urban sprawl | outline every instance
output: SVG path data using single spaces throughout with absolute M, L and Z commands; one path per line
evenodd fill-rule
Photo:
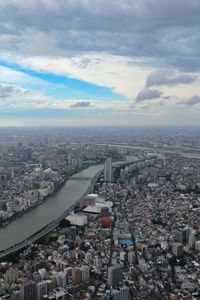
M 53 194 L 56 202 L 56 194 L 74 174 L 93 165 L 102 165 L 102 169 L 90 191 L 85 192 L 76 205 L 56 227 L 36 241 L 8 255 L 3 254 L 6 249 L 1 250 L 0 275 L 0 299 L 24 300 L 67 299 L 127 300 L 131 299 L 152 300 L 200 299 L 200 150 L 200 135 L 198 129 L 168 128 L 159 129 L 131 128 L 44 129 L 18 129 L 14 131 L 10 129 L 0 129 L 0 237 L 4 230 L 19 218 L 22 218 L 32 210 L 48 201 Z M 1 238 L 0 242 L 3 248 L 4 242 Z M 35 220 L 30 220 L 28 227 Z

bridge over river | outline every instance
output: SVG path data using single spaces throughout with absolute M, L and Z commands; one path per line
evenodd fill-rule
M 74 209 L 80 199 L 85 193 L 92 192 L 93 186 L 98 178 L 104 167 L 103 164 L 92 166 L 72 176 L 61 189 L 40 205 L 34 208 L 7 225 L 6 227 L 0 228 L 0 260 L 7 255 L 19 250 L 29 244 L 34 242 L 58 226 L 60 221 L 69 214 L 70 210 Z M 126 161 L 124 161 L 113 164 L 114 165 L 131 163 Z
M 57 227 L 61 219 L 65 217 L 75 206 L 83 195 L 91 191 L 91 186 L 93 185 L 99 174 L 103 169 L 103 165 L 94 165 L 78 173 L 68 180 L 63 187 L 46 201 L 29 211 L 6 226 L 7 227 L 0 228 L 0 257 L 1 259 L 7 255 L 20 249 L 37 240 L 56 227 Z
M 80 181 L 84 180 L 91 181 L 93 180 L 93 177 L 89 177 L 79 176 L 74 176 L 69 179 L 71 180 L 75 180 Z

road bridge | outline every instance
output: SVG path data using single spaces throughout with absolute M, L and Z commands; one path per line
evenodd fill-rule
M 89 181 L 93 180 L 94 177 L 90 177 L 78 176 L 73 176 L 68 179 L 70 180 L 80 180 L 78 181 L 84 180 L 88 180 L 86 181 L 91 180 Z

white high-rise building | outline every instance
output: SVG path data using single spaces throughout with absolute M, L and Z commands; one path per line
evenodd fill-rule
M 112 176 L 113 178 L 112 174 L 113 176 L 112 171 L 112 158 L 109 158 L 105 161 L 104 166 L 104 181 L 107 182 L 112 182 L 113 179 Z

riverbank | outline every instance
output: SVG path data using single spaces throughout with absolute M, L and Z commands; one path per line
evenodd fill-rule
M 37 241 L 38 240 L 42 237 L 50 232 L 59 226 L 61 220 L 62 220 L 70 214 L 79 204 L 82 197 L 87 194 L 93 192 L 94 188 L 95 185 L 99 177 L 102 173 L 102 170 L 96 174 L 92 180 L 91 184 L 88 187 L 84 194 L 70 207 L 65 211 L 64 210 L 63 214 L 56 219 L 51 222 L 24 241 L 21 242 L 11 247 L 0 252 L 0 260 L 3 258 L 26 247 L 27 245 Z
M 66 184 L 67 180 L 70 180 L 71 177 L 89 167 L 89 164 L 88 166 L 84 166 L 83 168 L 76 169 L 68 173 L 65 177 L 62 182 L 60 182 L 57 188 L 50 194 L 49 194 L 39 201 L 33 205 L 19 213 L 17 213 L 12 216 L 4 221 L 0 224 L 0 231 L 3 227 L 4 228 L 9 225 L 9 224 L 17 219 L 22 217 L 25 214 L 29 212 L 39 206 L 43 204 L 44 202 L 49 200 L 52 196 L 56 195 L 62 187 Z
M 0 245 L 0 258 L 2 258 L 25 247 L 30 243 L 34 242 L 58 226 L 60 221 L 64 218 L 73 210 L 80 200 L 83 195 L 92 192 L 96 182 L 103 170 L 104 166 L 103 164 L 99 165 L 94 165 L 89 167 L 74 175 L 72 180 L 69 179 L 59 191 L 55 195 L 50 197 L 49 200 L 32 210 L 12 222 L 7 227 L 0 229 L 0 240 L 3 241 Z M 137 161 L 135 157 L 132 160 L 122 161 L 112 164 L 115 165 L 122 165 Z
M 68 180 L 62 188 L 53 196 L 47 201 L 38 207 L 30 211 L 26 214 L 15 220 L 6 227 L 0 230 L 0 240 L 2 241 L 0 244 L 1 258 L 26 246 L 30 243 L 34 242 L 59 225 L 60 220 L 66 216 L 79 202 L 81 197 L 86 193 L 91 192 L 95 181 L 103 169 L 103 165 L 99 165 L 95 166 L 92 166 L 80 172 L 76 175 L 80 177 L 90 177 L 91 180 L 86 179 L 82 180 L 76 179 L 78 180 Z
M 196 159 L 200 159 L 200 149 L 193 148 L 189 148 L 183 147 L 182 148 L 178 147 L 155 147 L 143 146 L 128 144 L 108 144 L 103 143 L 99 144 L 95 144 L 101 146 L 105 146 L 117 148 L 122 148 L 149 151 L 157 152 L 165 154 L 165 153 L 168 154 L 180 155 L 184 157 L 187 157 Z
M 61 189 L 68 179 L 65 180 L 53 191 L 54 192 L 46 196 L 41 200 L 39 201 L 35 204 L 25 210 L 22 211 L 22 212 L 15 214 L 9 219 L 8 219 L 0 225 L 0 229 L 3 228 L 4 228 L 10 224 L 12 222 L 21 217 L 25 214 L 34 209 L 42 204 L 46 201 L 49 200 L 50 197 L 54 195 Z

